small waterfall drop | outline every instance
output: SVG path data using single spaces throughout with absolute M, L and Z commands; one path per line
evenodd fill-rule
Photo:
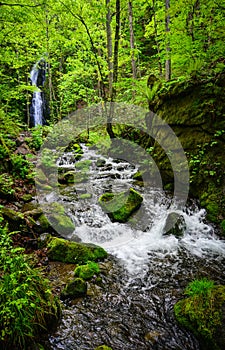
M 34 127 L 38 125 L 44 125 L 45 123 L 45 111 L 46 109 L 44 95 L 43 91 L 40 90 L 44 86 L 45 80 L 46 66 L 46 62 L 42 59 L 36 63 L 33 67 L 30 74 L 30 77 L 32 85 L 37 87 L 37 90 L 33 93 L 32 102 L 30 108 L 30 127 Z

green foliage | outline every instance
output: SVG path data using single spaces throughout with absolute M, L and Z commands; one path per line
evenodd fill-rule
M 10 158 L 12 165 L 12 173 L 14 177 L 19 178 L 25 179 L 30 172 L 31 163 L 25 159 L 22 155 L 16 154 L 12 154 L 10 157 Z
M 201 296 L 206 298 L 214 286 L 214 282 L 205 278 L 203 278 L 199 280 L 195 280 L 189 283 L 189 284 L 185 290 L 184 294 L 190 297 Z
M 217 330 L 222 324 L 222 306 L 225 301 L 225 286 L 215 285 L 214 282 L 205 278 L 193 281 L 186 287 L 184 294 L 188 297 L 177 302 L 174 307 L 175 315 L 179 323 L 194 332 L 195 335 L 207 341 L 211 345 L 211 349 L 217 349 L 216 340 L 214 337 Z
M 4 173 L 0 175 L 0 191 L 1 195 L 7 196 L 8 195 L 13 195 L 15 191 L 12 187 L 14 183 L 13 177 L 6 173 Z
M 0 304 L 0 343 L 1 347 L 7 350 L 14 348 L 21 350 L 27 349 L 29 345 L 34 345 L 39 338 L 41 333 L 48 330 L 50 320 L 56 321 L 59 308 L 58 302 L 53 296 L 49 287 L 49 283 L 43 276 L 40 270 L 32 268 L 22 253 L 24 249 L 12 247 L 11 233 L 10 235 L 5 228 L 0 227 L 0 272 L 1 276 L 0 283 L 0 293 L 1 297 Z

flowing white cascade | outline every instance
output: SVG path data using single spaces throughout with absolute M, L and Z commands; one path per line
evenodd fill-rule
M 40 71 L 39 61 L 33 67 L 30 74 L 30 76 L 31 82 L 33 87 L 34 85 L 37 89 L 33 94 L 30 112 L 32 119 L 32 126 L 43 125 L 43 117 L 44 119 L 43 112 L 43 107 L 44 109 L 43 103 L 43 99 L 42 94 L 43 94 L 39 87 L 40 85 L 43 86 L 44 84 L 45 79 L 45 75 L 42 70 Z M 40 78 L 41 75 L 41 80 Z
M 195 256 L 201 259 L 209 259 L 215 255 L 222 258 L 225 258 L 225 242 L 215 235 L 213 227 L 206 222 L 205 218 L 206 214 L 204 209 L 192 208 L 185 208 L 181 210 L 178 205 L 174 204 L 169 197 L 166 197 L 162 190 L 149 187 L 139 187 L 133 179 L 133 175 L 137 172 L 138 168 L 126 162 L 121 161 L 119 162 L 107 157 L 97 154 L 94 150 L 90 150 L 84 146 L 84 154 L 82 160 L 87 160 L 92 162 L 88 171 L 88 180 L 80 184 L 76 184 L 74 188 L 71 186 L 60 195 L 57 199 L 65 205 L 68 214 L 74 222 L 76 229 L 73 234 L 80 237 L 83 242 L 89 242 L 101 245 L 109 252 L 123 261 L 127 269 L 132 276 L 145 272 L 150 261 L 155 264 L 154 260 L 161 259 L 165 256 L 171 255 L 177 257 L 177 261 L 181 260 L 180 252 L 185 251 L 189 258 Z M 143 198 L 142 209 L 134 217 L 135 221 L 127 224 L 123 224 L 116 222 L 111 222 L 107 214 L 104 213 L 98 203 L 98 197 L 109 189 L 115 192 L 119 192 L 133 187 L 142 194 Z M 167 218 L 170 213 L 176 213 L 182 216 L 185 222 L 186 229 L 182 237 L 178 238 L 172 235 L 164 235 L 163 231 Z M 69 152 L 68 157 L 64 153 L 64 159 L 61 166 L 66 168 L 76 166 L 71 160 L 71 155 Z M 92 193 L 92 198 L 80 201 L 79 196 L 80 192 Z M 100 167 L 96 165 L 100 159 L 105 165 Z M 73 190 L 76 196 L 73 196 Z

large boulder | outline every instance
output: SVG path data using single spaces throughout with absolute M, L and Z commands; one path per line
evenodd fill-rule
M 186 229 L 186 224 L 183 216 L 182 215 L 175 212 L 170 212 L 172 213 L 169 213 L 166 220 L 165 225 L 163 229 L 163 235 L 173 235 L 176 237 L 182 237 Z
M 67 263 L 72 263 L 81 264 L 86 263 L 89 261 L 97 261 L 103 259 L 107 257 L 107 252 L 103 248 L 93 244 L 88 244 L 69 241 L 61 238 L 53 237 L 49 240 L 47 245 L 48 251 L 48 258 L 55 261 L 59 261 Z
M 106 193 L 102 195 L 99 199 L 99 203 L 104 211 L 106 212 L 112 221 L 115 221 L 123 223 L 127 222 L 130 216 L 140 207 L 143 200 L 143 198 L 138 192 L 131 188 L 130 188 L 129 192 L 111 193 Z

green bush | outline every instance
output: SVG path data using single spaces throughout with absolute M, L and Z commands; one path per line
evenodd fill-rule
M 7 350 L 15 349 L 20 350 L 26 350 L 28 347 L 33 346 L 40 340 L 40 334 L 48 330 L 51 323 L 56 323 L 59 313 L 59 305 L 57 299 L 53 296 L 49 286 L 49 282 L 43 276 L 40 270 L 31 267 L 31 266 L 22 253 L 24 249 L 12 247 L 11 235 L 7 233 L 6 228 L 0 227 L 0 293 L 0 348 Z

